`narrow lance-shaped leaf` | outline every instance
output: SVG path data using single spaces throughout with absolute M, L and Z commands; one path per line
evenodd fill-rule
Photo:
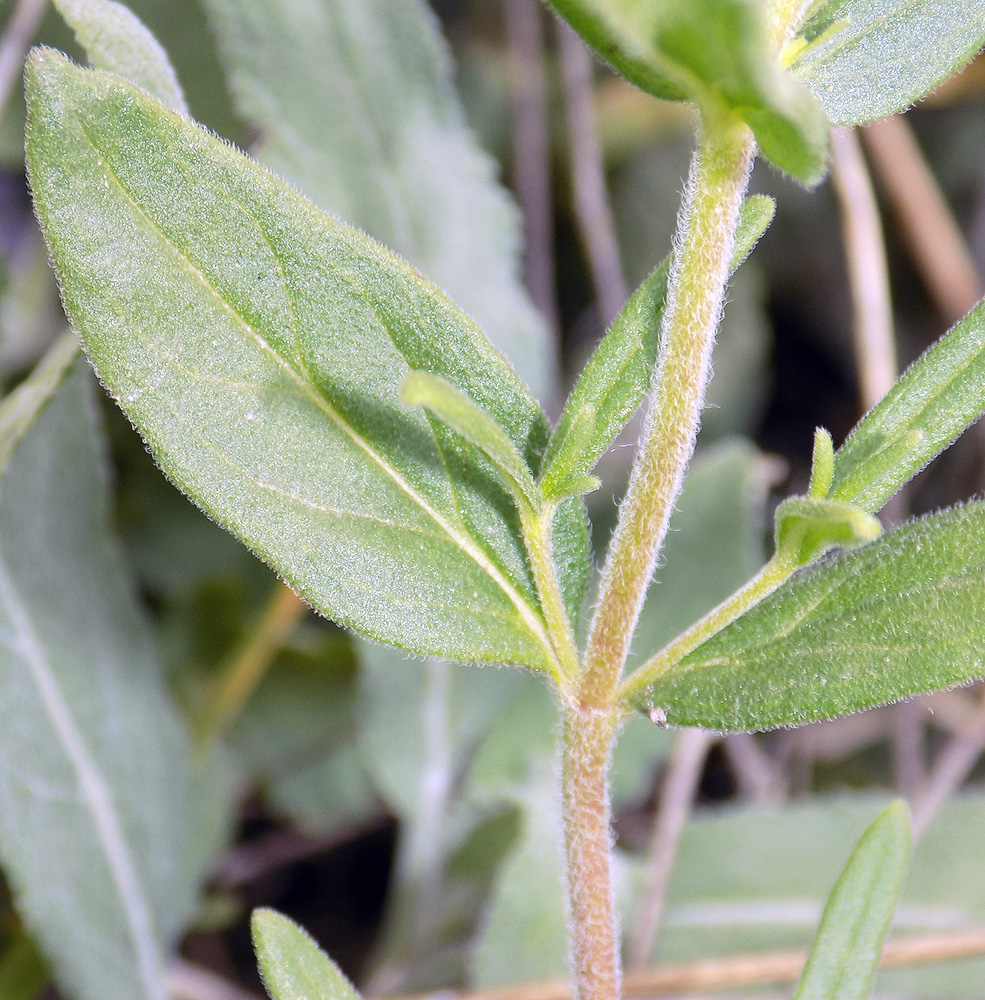
M 271 909 L 256 909 L 251 918 L 252 937 L 263 982 L 272 1000 L 359 1000 L 359 995 L 349 981 L 314 941 L 307 932 L 281 914 Z
M 880 509 L 901 486 L 952 443 L 985 409 L 985 300 L 924 353 L 909 368 L 883 398 L 860 421 L 834 456 L 831 482 L 826 494 L 829 499 L 850 503 L 871 514 Z
M 53 360 L 0 407 L 0 440 L 19 439 L 0 469 L 0 766 L 0 858 L 19 910 L 44 951 L 62 993 L 77 1000 L 165 1000 L 164 955 L 194 904 L 196 874 L 188 864 L 186 835 L 192 804 L 187 740 L 166 693 L 149 630 L 139 614 L 108 529 L 108 500 L 90 381 L 85 365 L 57 346 Z M 36 419 L 25 429 L 23 418 L 31 410 Z
M 889 931 L 908 868 L 910 849 L 910 827 L 909 812 L 904 802 L 897 801 L 885 809 L 863 833 L 829 897 L 801 979 L 792 1000 L 867 1000 L 871 993 L 884 943 Z
M 125 6 L 112 0 L 54 0 L 55 7 L 75 33 L 79 43 L 85 50 L 91 65 L 115 73 L 141 87 L 180 114 L 187 116 L 188 110 L 177 76 L 164 50 L 144 24 Z
M 670 724 L 703 726 L 724 730 L 754 730 L 827 718 L 973 680 L 985 673 L 985 502 L 976 502 L 911 522 L 860 549 L 841 553 L 791 578 L 772 594 L 665 671 L 633 701 L 642 711 L 662 708 Z
M 520 274 L 521 226 L 517 210 L 496 178 L 496 165 L 469 130 L 455 90 L 452 63 L 436 14 L 424 0 L 206 0 L 236 102 L 243 116 L 257 125 L 262 138 L 254 151 L 260 161 L 295 184 L 311 200 L 400 254 L 450 296 L 505 354 L 537 398 L 547 403 L 557 392 L 553 340 L 525 292 Z
M 634 293 L 593 354 L 574 387 L 548 446 L 541 478 L 542 489 L 548 498 L 584 491 L 581 487 L 595 488 L 587 478 L 600 458 L 642 402 L 649 388 L 657 351 L 671 259 L 668 255 Z M 744 201 L 741 207 L 730 271 L 734 272 L 750 253 L 772 221 L 776 203 L 768 195 L 754 195 Z
M 985 2 L 981 0 L 852 0 L 828 0 L 819 4 L 786 52 L 793 74 L 800 79 L 835 124 L 854 125 L 874 121 L 911 106 L 964 66 L 985 44 Z
M 414 271 L 370 239 L 321 212 L 250 160 L 114 76 L 77 68 L 52 51 L 37 51 L 30 60 L 28 162 L 36 208 L 61 281 L 65 305 L 100 376 L 144 435 L 165 472 L 207 511 L 275 567 L 299 593 L 328 615 L 371 637 L 423 654 L 551 669 L 552 661 L 511 498 L 482 452 L 398 400 L 399 385 L 411 369 L 425 369 L 455 385 L 497 421 L 533 469 L 548 435 L 543 415 L 506 363 L 464 314 Z

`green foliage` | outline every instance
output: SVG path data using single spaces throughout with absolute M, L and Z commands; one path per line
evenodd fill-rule
M 4 440 L 18 439 L 0 468 L 0 628 L 6 639 L 0 649 L 0 755 L 7 764 L 0 771 L 0 858 L 15 890 L 18 905 L 50 959 L 51 966 L 79 1000 L 164 1000 L 163 954 L 190 915 L 206 855 L 215 850 L 215 838 L 200 836 L 188 742 L 164 688 L 151 634 L 136 605 L 108 527 L 108 501 L 101 441 L 94 420 L 91 381 L 85 368 L 60 344 L 38 374 L 4 402 L 0 422 Z M 28 429 L 23 422 L 28 411 L 35 417 Z
M 667 670 L 635 702 L 644 711 L 658 705 L 672 724 L 705 726 L 725 730 L 759 729 L 845 714 L 908 696 L 969 681 L 983 674 L 980 610 L 985 599 L 985 503 L 975 502 L 908 523 L 860 549 L 844 552 L 801 573 Z
M 691 100 L 712 119 L 726 110 L 748 122 L 765 157 L 803 183 L 814 183 L 822 177 L 826 166 L 827 135 L 825 118 L 812 98 L 779 65 L 770 52 L 762 5 L 755 0 L 678 0 L 657 4 L 626 0 L 551 0 L 554 6 L 593 47 L 628 79 L 656 97 Z
M 207 0 L 239 111 L 257 126 L 263 138 L 254 151 L 264 164 L 296 185 L 308 198 L 405 257 L 460 305 L 507 356 L 538 399 L 549 401 L 556 393 L 551 338 L 531 305 L 519 279 L 519 219 L 505 192 L 495 182 L 495 165 L 469 133 L 453 86 L 451 61 L 432 10 L 424 0 L 323 0 L 315 5 L 301 0 Z
M 883 945 L 888 933 L 907 870 L 910 848 L 909 812 L 905 804 L 898 801 L 886 808 L 863 833 L 829 897 L 800 982 L 792 1000 L 865 1000 L 870 995 Z
M 304 930 L 282 915 L 268 908 L 255 910 L 251 922 L 252 935 L 264 984 L 272 1000 L 359 1000 L 359 995 L 341 972 Z
M 834 456 L 831 482 L 825 494 L 831 499 L 847 502 L 869 512 L 876 512 L 906 482 L 949 445 L 985 411 L 985 400 L 981 388 L 985 370 L 985 303 L 981 303 L 914 362 L 880 402 L 866 414 Z
M 773 199 L 743 196 L 754 143 L 772 163 L 806 184 L 825 173 L 828 121 L 865 121 L 920 98 L 985 41 L 981 2 L 760 4 L 757 0 L 554 0 L 554 5 L 622 75 L 655 96 L 695 103 L 708 162 L 691 172 L 676 250 L 645 278 L 581 372 L 553 431 L 528 385 L 549 411 L 558 391 L 552 344 L 518 280 L 518 218 L 465 124 L 435 16 L 422 0 L 202 0 L 215 26 L 238 109 L 259 134 L 255 162 L 192 122 L 169 57 L 139 20 L 113 0 L 55 0 L 95 69 L 81 69 L 48 48 L 28 60 L 28 168 L 37 211 L 71 319 L 96 370 L 173 482 L 330 618 L 388 646 L 358 645 L 333 626 L 295 620 L 247 704 L 215 728 L 197 760 L 161 678 L 161 657 L 110 535 L 103 449 L 74 340 L 60 341 L 0 409 L 0 760 L 0 857 L 21 914 L 70 1000 L 164 1000 L 166 958 L 190 918 L 201 874 L 224 834 L 233 770 L 249 780 L 271 812 L 319 835 L 389 813 L 399 821 L 398 848 L 376 955 L 376 983 L 432 991 L 452 981 L 487 986 L 562 973 L 569 954 L 586 998 L 606 943 L 608 829 L 584 834 L 607 809 L 602 771 L 611 753 L 616 802 L 631 807 L 647 799 L 669 740 L 638 717 L 612 752 L 626 697 L 659 723 L 751 730 L 819 719 L 973 679 L 984 673 L 985 503 L 973 502 L 882 534 L 875 511 L 985 410 L 981 305 L 917 361 L 836 452 L 826 431 L 817 431 L 809 491 L 777 506 L 775 556 L 760 573 L 765 462 L 746 441 L 705 450 L 679 493 L 711 367 L 689 345 L 712 344 L 725 283 L 771 223 Z M 728 901 L 820 899 L 819 876 L 834 876 L 837 823 L 787 810 L 720 816 L 687 832 L 664 947 L 687 924 L 689 945 L 737 946 L 750 929 L 727 926 Z M 831 896 L 797 998 L 867 996 L 905 868 L 907 819 L 892 806 L 865 833 Z M 195 667 L 236 663 L 250 584 L 208 579 L 213 548 L 199 544 L 194 566 L 165 518 L 154 543 L 134 546 L 163 610 L 158 621 L 192 720 L 210 714 Z M 619 612 L 577 647 L 591 561 L 583 495 L 601 486 L 599 462 L 649 395 L 647 426 L 674 428 L 656 462 L 664 482 L 623 506 L 622 525 L 643 512 L 597 603 L 627 588 Z M 269 909 L 253 914 L 254 947 L 272 1000 L 355 1000 L 353 986 L 300 928 Z M 37 981 L 43 962 L 18 929 L 0 957 L 0 992 Z M 631 560 L 666 532 L 651 600 Z M 622 682 L 622 652 L 639 615 L 638 655 L 670 643 Z M 637 861 L 617 854 L 615 876 L 623 909 L 633 910 Z M 555 802 L 557 710 L 563 715 L 563 811 Z M 531 672 L 467 672 L 446 659 L 529 666 Z M 558 840 L 565 840 L 572 900 L 566 937 Z M 706 938 L 687 910 L 719 906 Z M 578 915 L 597 896 L 599 921 Z M 402 650 L 442 659 L 410 663 Z
M 788 49 L 791 71 L 810 91 L 833 124 L 854 125 L 870 122 L 909 107 L 969 62 L 985 46 L 985 4 L 980 0 L 889 0 L 877 4 L 868 0 L 824 0 L 811 6 L 810 16 Z
M 535 464 L 547 434 L 542 414 L 505 363 L 464 315 L 414 271 L 364 236 L 323 214 L 237 152 L 110 75 L 75 68 L 53 52 L 33 57 L 27 87 L 33 117 L 28 145 L 35 201 L 63 283 L 66 306 L 100 375 L 153 447 L 162 468 L 216 518 L 260 554 L 317 607 L 358 631 L 419 653 L 550 669 L 544 630 L 511 507 L 481 453 L 397 401 L 398 387 L 410 369 L 425 368 L 457 384 L 498 420 L 528 461 Z M 165 187 L 158 183 L 177 154 L 187 166 Z M 124 279 L 117 259 L 125 245 L 129 271 Z M 583 514 L 569 506 L 575 536 Z M 570 568 L 584 579 L 584 564 Z

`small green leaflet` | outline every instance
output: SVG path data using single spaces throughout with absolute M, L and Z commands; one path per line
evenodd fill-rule
M 972 423 L 985 412 L 985 300 L 915 361 L 883 398 L 859 422 L 834 457 L 826 498 L 850 503 L 870 513 L 878 511 L 902 485 L 951 444 Z
M 909 810 L 904 802 L 898 800 L 885 809 L 870 825 L 859 840 L 829 897 L 800 982 L 792 1000 L 867 1000 L 871 993 L 882 950 L 905 879 L 910 857 L 910 827 Z
M 668 669 L 633 701 L 640 710 L 663 709 L 670 724 L 703 726 L 723 730 L 754 730 L 827 718 L 973 680 L 985 672 L 985 502 L 974 502 L 909 523 L 860 549 L 840 553 L 789 579 L 775 592 Z
M 671 260 L 668 255 L 634 293 L 593 354 L 572 391 L 549 443 L 541 476 L 541 488 L 548 499 L 579 491 L 582 484 L 595 489 L 589 481 L 589 474 L 641 403 L 649 389 L 658 343 Z M 732 274 L 747 257 L 772 221 L 776 203 L 768 195 L 753 195 L 742 203 L 730 269 Z
M 77 68 L 57 53 L 38 49 L 29 60 L 27 88 L 31 118 L 27 156 L 36 206 L 60 279 L 67 309 L 98 373 L 147 440 L 165 472 L 215 518 L 278 570 L 299 593 L 329 616 L 372 638 L 426 655 L 553 669 L 549 648 L 512 501 L 485 456 L 448 428 L 399 402 L 399 386 L 412 368 L 428 371 L 455 385 L 498 423 L 534 472 L 548 435 L 544 416 L 506 363 L 465 315 L 411 268 L 366 237 L 318 210 L 250 160 L 113 75 Z M 584 583 L 585 516 L 576 502 L 563 505 L 555 521 L 555 545 L 566 553 L 568 607 L 578 607 Z
M 985 44 L 985 0 L 828 0 L 818 5 L 788 50 L 792 73 L 803 82 L 834 124 L 855 125 L 873 121 L 910 107 L 970 61 Z
M 251 918 L 252 937 L 263 982 L 272 1000 L 360 1000 L 359 995 L 349 981 L 317 945 L 307 932 L 281 914 L 271 909 L 256 909 Z

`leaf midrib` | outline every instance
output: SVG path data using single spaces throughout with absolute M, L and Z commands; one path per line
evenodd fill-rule
M 552 648 L 540 617 L 504 575 L 469 536 L 459 532 L 396 470 L 358 433 L 309 381 L 301 376 L 261 335 L 253 326 L 219 291 L 189 256 L 170 239 L 153 218 L 133 196 L 90 134 L 74 105 L 72 109 L 81 133 L 92 149 L 105 174 L 115 185 L 134 211 L 175 255 L 181 264 L 223 308 L 249 337 L 279 365 L 298 386 L 304 396 L 319 409 L 355 444 L 429 517 L 437 524 L 460 550 L 474 561 L 479 567 L 500 589 L 515 607 L 523 623 L 543 649 L 549 664 L 553 659 Z
M 81 797 L 91 818 L 124 913 L 127 928 L 137 959 L 138 975 L 150 1000 L 166 1000 L 161 957 L 155 946 L 156 939 L 150 908 L 142 890 L 135 865 L 118 817 L 113 807 L 113 797 L 73 719 L 69 705 L 48 662 L 43 645 L 4 562 L 0 559 L 0 597 L 7 609 L 16 635 L 13 645 L 26 662 L 49 719 L 60 740 L 61 746 L 76 778 Z

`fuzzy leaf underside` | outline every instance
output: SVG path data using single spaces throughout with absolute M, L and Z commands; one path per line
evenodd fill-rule
M 829 897 L 800 982 L 792 1000 L 866 1000 L 871 994 L 882 950 L 905 879 L 910 857 L 910 819 L 906 804 L 898 800 L 881 812 L 865 831 L 854 849 Z
M 902 698 L 972 681 L 985 673 L 985 502 L 975 502 L 905 524 L 861 549 L 841 553 L 804 571 L 674 665 L 633 701 L 642 710 L 662 708 L 670 724 L 702 726 L 722 730 L 753 730 L 796 724 L 846 714 Z
M 798 41 L 807 45 L 791 64 L 792 73 L 801 80 L 834 124 L 849 126 L 871 122 L 907 108 L 922 98 L 968 63 L 985 44 L 985 0 L 830 0 L 820 5 L 803 28 Z
M 802 182 L 814 183 L 824 174 L 827 156 L 827 121 L 811 95 L 780 67 L 769 47 L 759 0 L 666 0 L 658 4 L 626 0 L 550 0 L 557 10 L 597 51 L 632 82 L 658 98 L 687 99 L 715 115 L 723 106 L 750 124 L 764 157 Z
M 30 59 L 27 80 L 29 108 L 28 163 L 37 210 L 61 281 L 65 305 L 99 375 L 144 436 L 166 474 L 212 516 L 250 546 L 320 611 L 366 635 L 425 655 L 547 668 L 543 627 L 511 500 L 481 454 L 440 423 L 399 403 L 398 387 L 410 369 L 431 370 L 467 394 L 499 423 L 534 470 L 548 434 L 543 416 L 512 371 L 473 324 L 435 288 L 378 244 L 318 210 L 251 160 L 113 76 L 76 67 L 55 52 L 39 50 Z
M 272 1000 L 359 1000 L 359 994 L 337 967 L 318 946 L 308 933 L 278 912 L 268 909 L 256 909 L 251 918 L 252 936 L 264 985 Z
M 149 631 L 136 606 L 108 525 L 108 492 L 87 366 L 55 348 L 50 364 L 5 402 L 0 419 L 0 434 L 10 430 L 10 416 L 34 390 L 35 419 L 0 469 L 0 859 L 20 914 L 45 953 L 61 992 L 75 1000 L 165 1000 L 164 955 L 193 907 L 199 871 L 190 861 L 191 786 L 188 743 L 166 692 Z
M 954 441 L 985 409 L 985 300 L 920 356 L 877 404 L 862 418 L 835 454 L 826 498 L 848 503 L 874 514 L 901 487 Z

